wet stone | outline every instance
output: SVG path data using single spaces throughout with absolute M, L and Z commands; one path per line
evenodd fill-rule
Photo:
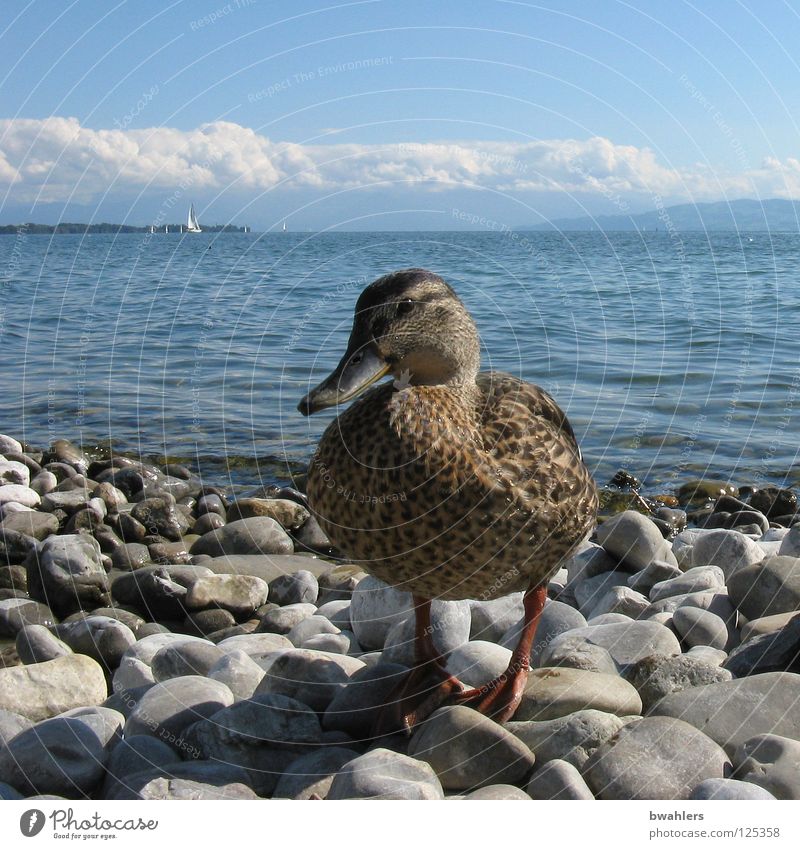
M 55 620 L 54 614 L 47 606 L 38 602 L 22 598 L 13 598 L 0 601 L 0 636 L 15 638 L 18 632 L 23 628 L 30 625 L 42 625 L 46 626 L 54 624 Z
M 96 607 L 109 601 L 109 582 L 101 557 L 99 544 L 93 538 L 82 535 L 58 535 L 49 537 L 42 543 L 38 556 L 30 556 L 27 562 L 28 568 L 29 591 L 32 598 L 48 604 L 57 616 L 63 617 L 77 610 Z
M 51 514 L 33 510 L 16 513 L 5 516 L 0 524 L 0 533 L 11 530 L 33 538 L 40 541 L 53 534 L 58 532 L 59 528 L 58 520 Z

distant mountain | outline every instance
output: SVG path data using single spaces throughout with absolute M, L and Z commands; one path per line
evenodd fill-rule
M 20 234 L 24 235 L 77 234 L 119 234 L 146 233 L 150 232 L 151 227 L 104 223 L 96 224 L 74 223 L 60 223 L 56 225 L 47 225 L 31 223 L 0 225 L 0 235 L 7 235 Z M 241 233 L 248 232 L 245 228 L 232 225 L 203 225 L 203 231 L 209 233 Z M 167 228 L 171 234 L 179 234 L 182 224 L 167 224 Z M 165 225 L 159 224 L 157 232 L 163 234 Z
M 763 200 L 740 199 L 735 201 L 676 205 L 635 214 L 559 219 L 547 223 L 517 228 L 521 230 L 545 231 L 549 230 L 656 231 L 668 232 L 673 229 L 680 231 L 715 230 L 766 231 L 800 231 L 800 201 L 776 199 Z

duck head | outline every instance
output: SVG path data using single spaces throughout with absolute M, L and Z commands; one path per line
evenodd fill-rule
M 297 407 L 306 416 L 325 408 L 347 402 L 388 373 L 404 384 L 424 385 L 474 386 L 480 359 L 479 339 L 476 326 L 464 305 L 449 285 L 439 276 L 423 269 L 407 269 L 386 275 L 376 280 L 363 291 L 356 304 L 353 326 L 346 351 L 335 370 L 305 397 Z

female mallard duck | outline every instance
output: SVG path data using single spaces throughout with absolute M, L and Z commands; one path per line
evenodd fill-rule
M 465 703 L 503 722 L 510 718 L 518 706 L 528 674 L 530 653 L 549 578 L 595 525 L 597 491 L 565 415 L 546 391 L 503 373 L 478 373 L 480 355 L 477 328 L 464 305 L 444 279 L 424 269 L 407 269 L 381 277 L 366 288 L 359 297 L 347 350 L 335 370 L 303 399 L 298 408 L 305 415 L 351 400 L 388 373 L 396 379 L 370 390 L 326 428 L 309 469 L 307 491 L 310 506 L 333 543 L 379 579 L 413 593 L 416 613 L 416 666 L 393 699 L 395 715 L 378 725 L 388 731 L 393 720 L 409 728 L 449 698 Z M 488 684 L 470 691 L 446 672 L 433 644 L 430 625 L 430 599 L 492 599 L 524 588 L 525 623 L 507 672 Z

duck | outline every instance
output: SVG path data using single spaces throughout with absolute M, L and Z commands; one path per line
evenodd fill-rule
M 387 584 L 412 593 L 415 621 L 415 664 L 387 701 L 373 726 L 376 734 L 410 731 L 444 704 L 465 704 L 502 723 L 512 718 L 524 693 L 537 626 L 547 599 L 547 582 L 595 528 L 598 504 L 596 486 L 565 413 L 544 389 L 503 372 L 480 372 L 480 336 L 473 318 L 453 288 L 440 276 L 423 268 L 409 268 L 383 275 L 367 286 L 357 299 L 348 345 L 336 368 L 301 400 L 297 408 L 305 417 L 335 406 L 340 414 L 325 428 L 308 468 L 306 491 L 309 507 L 329 539 L 347 558 Z M 523 591 L 523 626 L 505 672 L 478 688 L 467 687 L 449 672 L 432 639 L 431 604 L 433 599 L 486 601 Z

